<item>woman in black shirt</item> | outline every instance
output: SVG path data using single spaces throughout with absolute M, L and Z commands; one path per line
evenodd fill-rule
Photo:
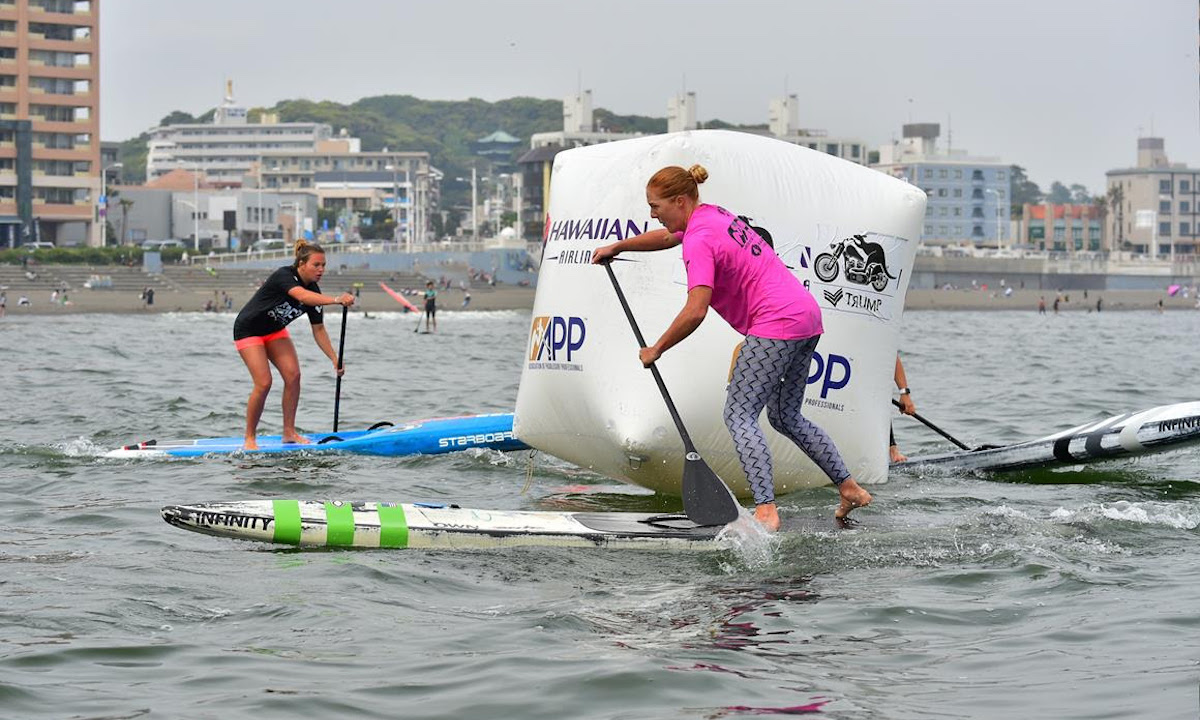
M 300 371 L 297 354 L 285 326 L 304 313 L 309 317 L 315 342 L 332 362 L 338 375 L 343 373 L 337 366 L 337 357 L 323 323 L 322 306 L 339 304 L 347 308 L 355 302 L 352 294 L 344 293 L 336 297 L 321 294 L 318 284 L 324 273 L 326 262 L 324 250 L 318 245 L 299 240 L 295 247 L 295 263 L 274 271 L 239 313 L 234 325 L 234 342 L 253 379 L 254 387 L 248 399 L 244 446 L 246 450 L 257 450 L 257 426 L 272 384 L 271 363 L 278 370 L 284 382 L 282 405 L 283 415 L 283 443 L 309 443 L 308 439 L 296 433 L 295 423 L 300 391 Z

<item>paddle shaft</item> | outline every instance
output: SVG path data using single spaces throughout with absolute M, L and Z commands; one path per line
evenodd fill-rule
M 339 372 L 336 379 L 335 402 L 333 420 L 333 432 L 337 432 L 338 427 L 342 378 L 340 372 L 343 367 L 343 360 L 347 321 L 347 307 L 343 305 L 342 309 L 341 328 L 339 342 L 337 364 L 337 368 Z
M 670 414 L 684 443 L 685 451 L 689 453 L 696 452 L 694 446 L 656 365 L 652 363 L 649 367 Z M 640 347 L 647 347 L 646 343 L 624 294 L 608 261 L 604 265 L 622 307 L 638 342 Z
M 950 441 L 962 449 L 968 451 L 972 451 L 969 447 L 958 440 L 919 414 L 915 412 L 911 416 Z M 898 408 L 902 407 L 900 402 L 893 398 L 891 402 Z

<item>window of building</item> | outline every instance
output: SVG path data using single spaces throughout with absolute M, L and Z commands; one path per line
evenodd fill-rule
M 1187 201 L 1181 201 L 1179 204 L 1179 210 L 1181 214 L 1190 214 L 1190 203 Z
M 996 180 L 1006 180 L 1006 171 L 1002 170 L 996 170 Z
M 972 171 L 972 181 L 980 181 L 984 180 L 984 176 L 982 170 L 976 169 Z
M 929 225 L 925 225 L 924 228 L 924 234 L 928 236 L 932 234 L 933 230 L 933 226 Z M 0 188 L 1 191 L 4 188 Z
M 1180 222 L 1179 225 L 1179 235 L 1184 236 L 1190 235 L 1190 222 Z
M 962 188 L 954 188 L 952 193 L 954 198 L 962 198 L 963 194 Z
M 972 233 L 971 233 L 973 237 L 983 237 L 984 233 L 981 225 L 974 225 L 972 229 Z
M 926 209 L 926 216 L 932 216 L 933 214 L 933 206 L 927 204 Z
M 831 155 L 838 156 L 838 145 L 835 143 L 827 143 L 825 152 Z
M 947 189 L 945 188 L 939 188 L 937 192 L 939 198 L 940 197 L 946 197 L 947 195 Z
M 943 179 L 948 177 L 948 173 L 947 169 L 943 168 L 940 168 L 938 172 L 938 177 Z
M 860 144 L 851 144 L 851 157 L 856 158 L 860 157 Z
M 1171 222 L 1159 222 L 1159 235 L 1163 237 L 1170 237 L 1171 233 Z
M 973 208 L 971 217 L 975 218 L 980 218 L 984 217 L 982 208 L 977 207 Z
M 953 173 L 953 177 L 956 179 L 963 179 L 963 172 L 961 168 L 956 168 Z
M 1187 180 L 1181 180 L 1179 184 L 1179 189 L 1181 193 L 1186 193 L 1190 192 L 1190 182 Z
M 1006 197 L 1006 190 L 1001 188 L 996 190 L 997 195 L 998 199 L 1005 199 Z
M 957 217 L 961 216 L 961 212 L 962 208 L 960 207 L 954 207 L 953 210 L 953 215 Z
M 924 168 L 922 171 L 922 177 L 928 179 L 933 178 L 933 170 L 930 168 Z
M 1162 214 L 1171 214 L 1171 207 L 1172 203 L 1168 200 L 1161 200 L 1159 207 L 1159 212 Z
M 1159 187 L 1159 192 L 1163 194 L 1171 194 L 1171 181 L 1166 179 L 1160 180 Z
M 947 225 L 939 225 L 938 227 L 939 231 L 939 234 L 942 238 L 947 236 Z
M 938 209 L 938 215 L 943 217 L 947 216 L 947 208 L 943 206 Z

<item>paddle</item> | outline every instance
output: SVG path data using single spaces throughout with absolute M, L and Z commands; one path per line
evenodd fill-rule
M 915 411 L 911 416 L 916 419 L 944 437 L 949 440 L 963 450 L 971 452 L 972 449 L 938 427 Z M 897 408 L 901 408 L 901 404 L 894 397 L 891 401 Z
M 723 525 L 733 521 L 739 516 L 739 505 L 728 488 L 718 475 L 707 465 L 695 448 L 655 364 L 649 367 L 683 442 L 685 451 L 685 463 L 682 484 L 684 509 L 688 519 L 700 526 Z M 608 260 L 603 263 L 640 347 L 646 347 L 646 343 Z
M 342 308 L 341 329 L 339 341 L 337 368 L 340 371 L 343 367 L 343 357 L 347 323 L 347 307 L 343 305 Z M 333 432 L 336 433 L 338 429 L 338 424 L 342 378 L 340 372 L 336 378 L 335 403 L 333 419 Z

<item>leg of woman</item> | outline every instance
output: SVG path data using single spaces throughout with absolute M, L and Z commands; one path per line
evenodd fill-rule
M 266 344 L 266 353 L 279 372 L 284 383 L 284 387 L 282 403 L 283 421 L 282 441 L 286 443 L 307 444 L 309 440 L 298 434 L 295 426 L 300 390 L 301 375 L 297 354 L 289 337 L 281 337 Z
M 784 341 L 791 345 L 787 368 L 782 381 L 767 402 L 768 419 L 772 426 L 803 450 L 830 478 L 839 490 L 840 500 L 839 508 L 835 512 L 835 518 L 843 518 L 856 507 L 865 506 L 871 502 L 871 495 L 853 479 L 834 443 L 820 427 L 802 416 L 803 401 L 812 355 L 819 340 L 818 336 L 801 341 Z
M 244 438 L 244 448 L 248 450 L 257 450 L 256 434 L 258 425 L 272 381 L 267 352 L 263 345 L 253 345 L 239 349 L 239 354 L 248 368 L 254 384 L 248 400 L 246 415 L 246 422 Z
M 736 359 L 729 384 L 724 412 L 724 419 L 751 487 L 756 505 L 756 518 L 772 531 L 778 529 L 779 521 L 775 506 L 771 455 L 758 420 L 760 414 L 774 388 L 779 382 L 785 367 L 778 357 L 773 357 L 771 343 L 777 342 L 751 336 L 747 338 Z

